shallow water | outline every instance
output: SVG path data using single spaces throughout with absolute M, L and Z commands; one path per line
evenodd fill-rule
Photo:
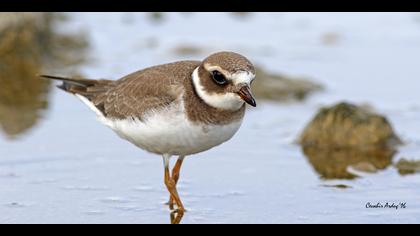
M 84 65 L 79 70 L 88 78 L 117 78 L 146 66 L 182 59 L 200 59 L 210 52 L 220 50 L 234 50 L 247 56 L 255 63 L 270 71 L 312 78 L 326 87 L 326 91 L 311 96 L 303 102 L 287 103 L 259 102 L 257 108 L 248 110 L 242 127 L 232 140 L 207 152 L 187 158 L 182 170 L 179 191 L 188 211 L 182 223 L 420 223 L 420 175 L 401 176 L 392 165 L 401 158 L 419 159 L 420 141 L 420 96 L 419 92 L 420 26 L 415 13 L 346 13 L 334 14 L 312 13 L 254 13 L 240 18 L 224 13 L 168 13 L 155 23 L 148 14 L 92 13 L 71 13 L 69 21 L 60 31 L 86 31 L 91 45 L 90 57 L 92 62 Z M 6 135 L 0 135 L 0 223 L 169 223 L 169 211 L 163 203 L 167 200 L 167 193 L 163 183 L 163 169 L 160 157 L 145 152 L 118 138 L 112 131 L 98 123 L 90 110 L 73 97 L 51 87 L 48 98 L 49 106 L 35 126 L 17 139 L 8 139 Z M 348 171 L 360 177 L 352 179 L 326 178 L 323 170 L 337 163 L 325 163 L 306 157 L 295 141 L 304 127 L 321 106 L 335 103 L 342 100 L 369 104 L 387 116 L 405 143 L 383 168 L 375 173 L 359 173 L 341 166 L 339 172 Z M 195 55 L 177 55 L 173 49 L 186 43 L 203 49 Z M 383 208 L 367 209 L 367 203 L 384 205 L 388 203 L 407 203 L 404 209 Z

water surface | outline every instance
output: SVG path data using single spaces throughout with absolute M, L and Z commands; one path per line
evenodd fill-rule
M 247 56 L 255 63 L 272 72 L 308 77 L 326 86 L 326 91 L 314 95 L 301 102 L 260 102 L 257 108 L 248 110 L 242 127 L 232 140 L 207 152 L 187 158 L 182 170 L 179 191 L 188 211 L 182 223 L 420 223 L 420 175 L 400 175 L 392 165 L 401 158 L 420 159 L 420 96 L 418 92 L 420 85 L 420 25 L 416 13 L 254 13 L 241 17 L 225 13 L 167 13 L 155 20 L 149 14 L 135 13 L 68 13 L 69 19 L 59 30 L 65 32 L 86 32 L 90 46 L 89 55 L 92 61 L 79 67 L 79 72 L 87 78 L 117 78 L 146 66 L 182 59 L 200 59 L 211 52 L 219 50 L 234 50 Z M 1 133 L 0 139 L 0 223 L 169 223 L 169 211 L 163 203 L 167 200 L 167 193 L 163 183 L 163 169 L 160 157 L 147 153 L 120 139 L 110 130 L 97 122 L 93 113 L 78 100 L 48 85 L 46 90 L 48 106 L 41 109 L 42 116 L 20 135 L 10 139 L 11 124 L 3 119 L 14 119 L 10 111 L 0 110 Z M 358 103 L 369 103 L 388 118 L 405 143 L 396 153 L 371 158 L 350 153 L 322 153 L 315 151 L 304 151 L 294 143 L 302 130 L 321 106 L 333 104 L 343 100 Z M 379 169 L 373 173 L 359 172 L 348 167 L 361 161 L 373 163 Z M 367 209 L 366 204 L 406 203 L 406 209 Z M 182 45 L 193 45 L 201 50 L 179 55 L 173 49 Z

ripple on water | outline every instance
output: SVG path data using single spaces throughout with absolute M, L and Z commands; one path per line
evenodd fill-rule
M 241 191 L 237 191 L 233 190 L 231 191 L 230 191 L 223 193 L 219 193 L 211 194 L 208 196 L 212 197 L 219 198 L 224 198 L 236 196 L 244 196 L 245 194 L 245 193 Z
M 52 179 L 39 179 L 28 182 L 31 184 L 44 184 L 55 183 L 59 181 L 56 179 L 50 178 Z
M 76 186 L 68 185 L 63 187 L 64 190 L 68 190 L 73 191 L 73 190 L 80 191 L 104 191 L 110 189 L 107 187 L 91 186 Z
M 17 178 L 21 177 L 21 176 L 15 173 L 0 173 L 0 178 Z
M 330 188 L 344 189 L 353 188 L 352 186 L 344 184 L 324 184 L 319 186 Z
M 91 211 L 86 211 L 82 213 L 86 215 L 93 216 L 104 215 L 105 213 L 104 211 L 98 210 L 89 210 Z
M 308 221 L 310 218 L 306 216 L 299 216 L 296 218 L 300 221 Z
M 133 190 L 141 192 L 154 192 L 158 191 L 157 189 L 151 186 L 143 185 L 145 186 L 137 186 L 133 188 Z
M 150 211 L 155 212 L 156 210 L 156 208 L 154 207 L 143 207 L 136 205 L 125 205 L 123 206 L 114 206 L 111 208 L 118 210 L 126 212 L 143 212 Z
M 127 203 L 132 202 L 128 199 L 123 197 L 110 196 L 112 197 L 107 197 L 100 200 L 101 202 L 108 203 Z
M 29 206 L 30 205 L 26 203 L 16 202 L 13 202 L 5 204 L 6 207 L 13 208 L 24 208 Z

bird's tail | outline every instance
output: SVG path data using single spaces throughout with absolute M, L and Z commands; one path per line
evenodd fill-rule
M 109 80 L 97 80 L 73 78 L 64 77 L 48 75 L 40 75 L 40 77 L 48 79 L 62 81 L 62 84 L 56 86 L 69 93 L 82 95 L 90 100 L 95 96 L 102 93 L 107 91 L 111 87 L 115 84 L 115 81 Z

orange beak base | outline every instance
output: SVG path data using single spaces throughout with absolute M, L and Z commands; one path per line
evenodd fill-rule
M 256 102 L 254 98 L 251 93 L 249 86 L 245 86 L 241 88 L 237 93 L 245 102 L 254 107 L 256 107 Z

